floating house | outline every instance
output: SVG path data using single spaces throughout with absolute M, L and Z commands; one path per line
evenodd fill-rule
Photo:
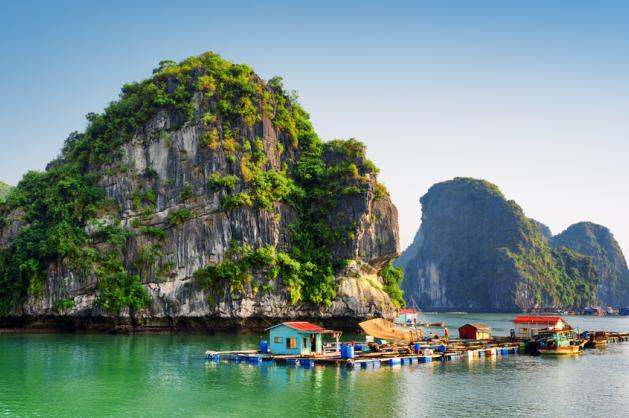
M 323 354 L 322 334 L 333 334 L 336 338 L 340 337 L 340 332 L 328 330 L 308 322 L 285 322 L 269 328 L 270 349 L 271 353 L 278 355 L 312 355 Z
M 541 330 L 546 329 L 563 330 L 567 324 L 561 317 L 551 316 L 518 316 L 513 321 L 515 328 L 515 336 L 519 338 L 530 339 L 537 335 Z
M 459 328 L 459 336 L 461 339 L 476 340 L 483 340 L 491 338 L 491 327 L 484 324 L 475 323 L 471 324 L 466 324 Z
M 414 309 L 401 309 L 398 313 L 398 315 L 395 320 L 394 322 L 398 324 L 412 325 L 416 323 L 417 321 L 417 311 Z

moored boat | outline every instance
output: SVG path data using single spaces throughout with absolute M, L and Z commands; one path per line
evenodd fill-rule
M 607 332 L 603 331 L 598 331 L 590 334 L 589 333 L 589 337 L 587 341 L 586 346 L 590 348 L 603 348 L 607 346 L 608 342 L 608 337 Z
M 571 355 L 581 353 L 582 349 L 585 344 L 585 341 L 579 338 L 571 328 L 562 330 L 552 329 L 544 330 L 539 333 L 536 339 L 537 341 L 537 351 L 543 355 Z
M 605 309 L 606 314 L 609 315 L 617 315 L 619 314 L 619 310 L 614 308 L 610 306 L 607 306 Z

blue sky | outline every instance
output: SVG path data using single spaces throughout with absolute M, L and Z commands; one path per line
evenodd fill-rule
M 628 252 L 629 246 L 629 3 L 618 1 L 519 1 L 342 2 L 193 2 L 43 2 L 0 2 L 0 178 L 13 184 L 28 170 L 41 170 L 58 152 L 69 132 L 85 128 L 85 113 L 101 110 L 116 97 L 123 83 L 144 78 L 164 59 L 178 60 L 210 49 L 230 60 L 250 64 L 263 78 L 282 75 L 288 88 L 297 90 L 320 135 L 325 139 L 356 137 L 369 145 L 369 157 L 381 168 L 381 176 L 399 210 L 402 245 L 407 246 L 419 226 L 421 213 L 418 199 L 434 183 L 458 176 L 480 177 L 498 184 L 508 197 L 517 201 L 528 215 L 548 224 L 556 234 L 576 221 L 587 220 L 607 225 Z

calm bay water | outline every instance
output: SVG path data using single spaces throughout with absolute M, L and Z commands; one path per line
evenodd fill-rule
M 613 344 L 603 350 L 588 350 L 583 356 L 567 358 L 550 358 L 522 355 L 493 359 L 462 360 L 457 363 L 437 363 L 363 370 L 347 370 L 333 367 L 306 369 L 291 367 L 207 362 L 202 354 L 208 349 L 219 350 L 246 349 L 259 344 L 259 335 L 216 335 L 212 336 L 142 335 L 133 336 L 45 334 L 0 334 L 0 414 L 11 416 L 263 416 L 277 417 L 300 416 L 525 416 L 626 416 L 629 412 L 629 343 Z M 492 326 L 496 335 L 508 335 L 513 314 L 425 314 L 428 321 L 444 321 L 453 329 L 467 322 L 485 322 Z M 600 329 L 629 331 L 629 317 L 568 317 L 570 323 L 582 329 Z

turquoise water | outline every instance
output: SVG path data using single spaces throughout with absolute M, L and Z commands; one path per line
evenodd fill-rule
M 614 344 L 603 350 L 589 350 L 583 356 L 567 358 L 550 358 L 521 355 L 492 359 L 461 360 L 457 363 L 438 363 L 364 370 L 348 370 L 332 367 L 306 369 L 291 367 L 207 362 L 202 354 L 208 349 L 219 350 L 246 349 L 258 344 L 259 335 L 223 335 L 204 336 L 152 335 L 120 336 L 100 335 L 0 334 L 0 414 L 11 416 L 254 416 L 262 417 L 319 416 L 496 416 L 626 416 L 629 410 L 629 344 Z M 429 321 L 445 321 L 453 329 L 466 322 L 484 322 L 492 325 L 496 334 L 508 334 L 513 315 L 504 314 L 426 315 Z M 581 328 L 629 331 L 629 317 L 591 318 L 569 316 L 569 322 Z

